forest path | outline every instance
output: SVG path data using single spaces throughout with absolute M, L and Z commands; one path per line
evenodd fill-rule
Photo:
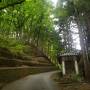
M 58 90 L 57 87 L 56 83 L 52 80 L 51 80 L 50 76 L 57 71 L 53 71 L 53 72 L 42 73 L 34 75 L 31 75 L 24 78 L 11 83 L 6 85 L 6 86 L 1 89 L 3 90 Z

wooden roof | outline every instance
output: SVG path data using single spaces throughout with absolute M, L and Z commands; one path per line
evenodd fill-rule
M 80 54 L 78 53 L 74 52 L 76 53 L 71 52 L 69 53 L 60 53 L 59 56 L 78 56 Z

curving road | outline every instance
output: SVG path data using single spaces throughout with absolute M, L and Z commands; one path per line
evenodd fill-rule
M 24 78 L 16 81 L 7 85 L 6 86 L 1 89 L 3 90 L 58 90 L 57 87 L 56 83 L 51 80 L 50 77 L 53 73 L 56 73 L 54 72 L 46 72 L 48 73 L 43 73 L 35 75 L 31 75 Z

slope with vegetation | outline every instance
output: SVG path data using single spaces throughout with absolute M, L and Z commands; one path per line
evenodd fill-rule
M 2 5 L 0 12 L 0 49 L 0 60 L 2 63 L 1 67 L 7 61 L 12 64 L 13 64 L 12 61 L 17 64 L 17 61 L 13 60 L 14 59 L 20 59 L 25 61 L 26 60 L 30 61 L 30 65 L 34 64 L 33 63 L 33 62 L 38 63 L 43 63 L 44 66 L 44 63 L 49 63 L 51 58 L 52 60 L 52 62 L 56 63 L 56 57 L 58 52 L 60 48 L 60 44 L 59 40 L 60 38 L 57 32 L 54 31 L 54 26 L 53 28 L 54 23 L 52 18 L 50 16 L 52 13 L 53 8 L 51 2 L 47 0 L 29 0 L 23 1 L 25 0 L 15 1 L 8 1 L 7 3 L 7 0 L 5 1 L 0 2 Z M 6 63 L 7 66 L 12 66 L 14 65 L 9 65 Z M 4 4 L 5 2 L 5 6 Z M 36 59 L 37 57 L 37 61 Z M 40 59 L 41 57 L 41 61 Z
M 90 30 L 89 19 L 90 19 L 89 15 L 90 7 L 89 9 L 90 3 L 90 1 L 88 0 L 84 1 L 78 0 L 58 0 L 58 2 L 55 9 L 53 6 L 50 0 L 5 0 L 1 0 L 0 3 L 0 29 L 0 54 L 2 65 L 0 66 L 3 66 L 3 62 L 7 62 L 3 60 L 6 60 L 12 62 L 12 60 L 17 62 L 17 59 L 21 59 L 18 62 L 22 63 L 20 62 L 26 63 L 30 61 L 30 65 L 37 63 L 37 65 L 43 63 L 42 65 L 51 62 L 58 66 L 58 62 L 57 59 L 58 53 L 63 52 L 76 52 L 78 51 L 74 44 L 74 41 L 72 33 L 74 33 L 74 35 L 78 34 L 80 38 L 81 50 L 81 55 L 83 58 L 81 61 L 82 66 L 84 66 L 83 69 L 85 71 L 85 75 L 88 81 L 90 74 L 90 68 L 89 70 L 90 62 L 89 63 L 90 54 L 89 56 L 90 48 L 89 42 L 90 36 L 89 34 Z M 75 32 L 75 28 L 78 29 L 78 32 Z M 16 62 L 16 66 L 18 66 L 17 64 Z

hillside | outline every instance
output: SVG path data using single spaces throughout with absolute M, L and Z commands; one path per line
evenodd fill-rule
M 39 50 L 39 49 L 32 45 L 28 46 L 30 45 L 26 45 L 23 50 L 23 52 L 16 52 L 15 49 L 13 53 L 12 50 L 7 49 L 9 48 L 4 48 L 0 47 L 0 64 L 1 68 L 3 66 L 9 66 L 13 67 L 18 66 L 48 66 L 49 65 L 50 67 L 51 64 L 49 59 L 47 59 L 49 58 L 45 56 L 44 53 Z

